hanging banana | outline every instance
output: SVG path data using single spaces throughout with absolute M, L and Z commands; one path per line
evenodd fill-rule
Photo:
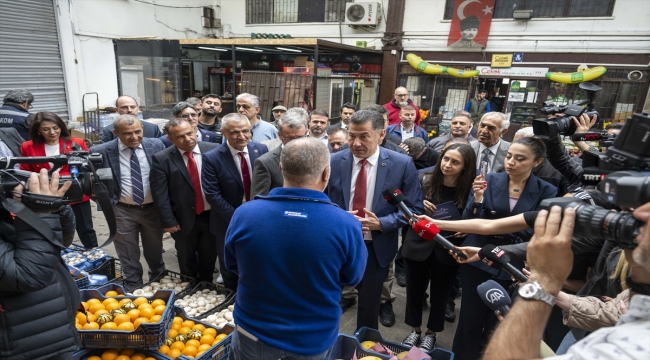
M 559 83 L 576 84 L 589 81 L 594 79 L 603 75 L 607 72 L 606 68 L 602 66 L 599 66 L 585 70 L 571 73 L 553 72 L 546 72 L 546 78 Z
M 422 60 L 422 58 L 414 54 L 407 54 L 406 58 L 408 62 L 412 67 L 421 72 L 432 75 L 441 74 L 445 72 L 447 68 L 443 66 L 430 64 Z
M 480 72 L 479 70 L 462 70 L 449 67 L 447 67 L 446 70 L 447 73 L 453 76 L 461 78 L 468 78 L 470 77 L 477 76 L 481 73 Z

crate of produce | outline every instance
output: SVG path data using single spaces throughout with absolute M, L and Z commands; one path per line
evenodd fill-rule
M 143 355 L 145 358 L 152 358 L 156 360 L 167 360 L 166 358 L 155 352 L 150 350 L 144 350 L 127 348 L 125 349 L 83 349 L 78 351 L 73 354 L 73 360 L 94 360 L 98 358 L 100 359 L 113 359 L 118 358 L 116 354 L 128 356 L 131 359 L 141 359 Z
M 80 291 L 80 298 L 87 311 L 87 318 L 81 313 L 77 313 L 79 333 L 84 348 L 133 348 L 149 350 L 156 350 L 164 343 L 166 331 L 170 324 L 172 317 L 172 310 L 174 299 L 174 290 L 161 290 L 149 297 L 126 296 L 106 297 L 96 289 Z M 150 304 L 152 307 L 144 307 L 144 303 Z M 164 304 L 165 306 L 159 309 L 158 307 Z M 123 315 L 127 315 L 128 320 Z
M 233 326 L 229 325 L 219 328 L 205 322 L 191 318 L 181 308 L 174 306 L 173 311 L 174 316 L 166 335 L 165 344 L 158 349 L 158 353 L 164 355 L 165 359 L 173 359 L 188 360 L 192 358 L 201 360 L 216 359 L 227 359 L 229 352 L 232 334 L 235 330 Z
M 174 305 L 180 307 L 190 316 L 194 318 L 204 318 L 209 314 L 220 311 L 230 305 L 234 302 L 234 291 L 217 286 L 210 282 L 203 281 L 196 285 L 182 297 L 177 295 Z
M 127 293 L 123 286 L 117 283 L 113 283 L 111 282 L 95 288 L 94 289 L 106 297 L 111 296 L 116 297 L 125 296 L 128 294 Z M 117 295 L 107 295 L 108 291 L 113 291 L 117 293 Z
M 113 257 L 108 256 L 103 250 L 97 248 L 97 249 L 88 250 L 81 253 L 87 260 L 87 261 L 91 263 L 92 269 L 100 268 L 104 263 Z
M 61 255 L 61 257 L 66 264 L 85 271 L 90 271 L 93 269 L 93 265 L 81 252 L 77 251 L 71 251 Z
M 339 334 L 330 354 L 329 360 L 342 359 L 348 360 L 353 358 L 356 355 L 357 360 L 367 356 L 373 356 L 382 360 L 388 360 L 392 358 L 386 355 L 370 352 L 364 349 L 356 338 L 352 336 L 344 334 Z
M 409 347 L 393 342 L 385 340 L 377 330 L 365 327 L 361 327 L 354 335 L 360 344 L 361 343 L 366 342 L 379 343 L 387 349 L 391 350 L 396 354 L 409 351 Z M 436 348 L 427 354 L 431 356 L 432 360 L 454 360 L 454 353 L 448 350 L 441 348 Z M 371 355 L 377 356 L 375 352 L 371 352 Z M 372 346 L 369 343 L 368 346 Z
M 73 266 L 69 265 L 66 264 L 67 267 L 70 274 L 73 278 L 79 290 L 88 289 L 89 285 L 88 273 L 77 268 Z
M 176 298 L 181 298 L 191 292 L 197 280 L 194 277 L 188 276 L 169 270 L 165 270 L 150 282 L 145 284 L 141 287 L 130 292 L 134 295 L 146 296 L 150 293 L 154 293 L 158 290 L 163 289 L 174 289 L 176 293 Z M 169 285 L 170 282 L 174 285 Z
M 120 261 L 110 256 L 106 261 L 102 262 L 101 265 L 89 271 L 90 274 L 104 275 L 108 277 L 109 281 L 120 278 L 120 280 L 122 275 L 121 270 Z

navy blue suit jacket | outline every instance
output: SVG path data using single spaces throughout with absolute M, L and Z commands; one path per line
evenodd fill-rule
M 241 205 L 244 197 L 244 188 L 241 176 L 238 170 L 228 145 L 224 144 L 206 152 L 202 157 L 202 186 L 206 199 L 211 206 L 209 231 L 217 237 L 218 245 L 223 248 L 226 231 L 235 209 Z M 269 151 L 266 145 L 254 142 L 247 144 L 251 168 L 254 168 L 255 160 Z M 254 172 L 250 172 L 251 178 Z
M 114 183 L 113 188 L 114 190 L 112 202 L 114 204 L 118 202 L 121 195 L 121 173 L 119 157 L 119 150 L 118 143 L 119 139 L 117 138 L 110 141 L 90 148 L 90 153 L 101 153 L 103 162 L 102 168 L 109 168 L 112 170 Z M 141 143 L 149 162 L 150 170 L 152 167 L 152 155 L 166 148 L 158 138 L 148 138 L 144 137 Z
M 558 191 L 556 187 L 543 180 L 531 174 L 514 208 L 510 212 L 509 197 L 509 177 L 506 172 L 487 174 L 486 179 L 488 186 L 484 193 L 482 203 L 475 203 L 473 190 L 471 193 L 463 214 L 464 219 L 478 218 L 493 219 L 503 218 L 535 210 L 543 199 L 555 197 Z M 528 230 L 504 235 L 489 236 L 470 234 L 463 243 L 463 246 L 469 246 L 482 247 L 489 244 L 498 246 L 529 241 L 533 233 L 532 228 Z M 509 275 L 488 266 L 479 260 L 470 264 L 504 279 L 510 279 Z M 521 270 L 523 263 L 512 263 Z
M 210 131 L 204 130 L 199 128 L 198 130 L 200 134 L 196 141 L 200 141 L 213 143 L 217 143 L 217 138 L 216 134 Z M 173 145 L 172 144 L 172 143 L 167 136 L 168 135 L 164 135 L 159 138 L 167 148 Z
M 409 223 L 396 207 L 391 205 L 383 198 L 382 191 L 390 187 L 400 188 L 405 197 L 405 204 L 415 213 L 420 214 L 424 213 L 422 193 L 417 171 L 412 159 L 408 156 L 380 147 L 377 171 L 377 175 L 372 204 L 372 212 L 376 214 L 382 225 L 383 231 L 372 231 L 373 243 L 378 263 L 383 267 L 388 266 L 398 252 L 398 230 Z M 354 163 L 354 157 L 350 150 L 346 149 L 333 154 L 331 158 L 331 176 L 326 192 L 330 199 L 342 209 L 349 210 L 352 171 Z

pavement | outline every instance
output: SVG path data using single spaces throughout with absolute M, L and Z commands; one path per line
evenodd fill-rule
M 379 330 L 384 339 L 399 343 L 411 332 L 411 327 L 405 324 L 406 288 L 398 286 L 395 281 L 392 292 L 396 297 L 393 307 L 396 320 L 395 325 L 391 327 L 385 327 L 379 324 Z M 169 233 L 165 233 L 163 237 L 163 248 L 166 252 L 162 255 L 167 269 L 177 272 L 179 271 L 174 242 Z M 93 222 L 100 246 L 108 237 L 109 233 L 106 221 L 102 212 L 98 212 L 95 205 L 92 201 Z M 357 305 L 354 305 L 345 312 L 342 316 L 340 324 L 340 332 L 352 335 L 356 329 L 356 321 Z M 437 335 L 437 346 L 451 350 L 458 320 L 453 323 L 445 322 L 445 330 Z M 117 258 L 114 246 L 111 244 L 102 249 L 109 255 Z M 147 264 L 142 256 L 141 261 L 144 271 L 145 277 L 144 281 L 147 282 Z M 423 321 L 425 326 L 429 311 L 428 309 L 423 311 Z M 460 307 L 460 299 L 456 299 L 456 313 L 458 318 Z M 82 245 L 75 233 L 74 244 L 81 246 Z

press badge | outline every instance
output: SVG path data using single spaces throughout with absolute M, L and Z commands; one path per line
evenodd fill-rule
M 308 218 L 308 214 L 307 213 L 291 211 L 285 211 L 284 214 L 284 216 L 291 217 Z

